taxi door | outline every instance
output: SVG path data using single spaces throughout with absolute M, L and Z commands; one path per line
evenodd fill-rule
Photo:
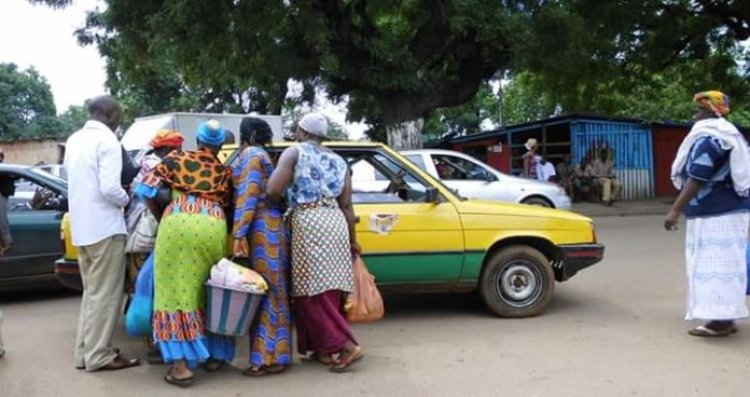
M 363 259 L 379 284 L 447 282 L 459 280 L 464 254 L 464 240 L 459 216 L 453 204 L 440 197 L 435 189 L 386 152 L 374 149 L 360 149 L 341 153 L 350 164 L 352 171 L 354 209 L 359 220 L 356 228 L 358 240 L 363 249 Z

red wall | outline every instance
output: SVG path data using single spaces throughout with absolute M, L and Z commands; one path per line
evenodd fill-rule
M 675 157 L 680 144 L 689 131 L 689 127 L 685 126 L 654 126 L 652 130 L 654 163 L 655 192 L 657 196 L 676 196 L 678 192 L 673 185 L 670 176 L 672 163 Z
M 453 144 L 453 150 L 465 153 L 467 148 L 483 148 L 485 155 L 484 161 L 489 165 L 501 172 L 508 173 L 510 172 L 510 152 L 507 145 L 499 143 L 497 138 L 490 138 L 490 139 L 468 143 L 457 143 Z M 488 148 L 495 145 L 502 145 L 502 151 L 499 153 L 493 151 L 489 151 Z

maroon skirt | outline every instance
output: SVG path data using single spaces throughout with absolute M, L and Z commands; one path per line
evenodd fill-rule
M 313 352 L 323 355 L 332 354 L 342 351 L 348 342 L 357 343 L 344 313 L 343 306 L 346 293 L 338 290 L 331 290 L 321 294 L 310 296 L 294 297 L 295 317 L 297 336 L 298 352 L 303 355 Z

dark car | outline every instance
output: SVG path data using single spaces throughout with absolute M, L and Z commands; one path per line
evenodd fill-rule
M 29 286 L 49 280 L 56 281 L 54 263 L 63 253 L 60 236 L 60 227 L 63 216 L 67 210 L 67 182 L 47 172 L 36 168 L 16 165 L 0 164 L 0 177 L 9 177 L 15 181 L 15 194 L 9 198 L 8 215 L 13 243 L 9 251 L 0 258 L 0 290 L 18 286 Z

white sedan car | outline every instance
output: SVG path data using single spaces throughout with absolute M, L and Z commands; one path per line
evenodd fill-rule
M 571 208 L 571 200 L 562 187 L 552 183 L 511 176 L 500 172 L 488 165 L 472 157 L 459 152 L 444 150 L 425 149 L 401 152 L 405 156 L 423 170 L 437 178 L 464 197 L 487 200 L 495 200 L 542 206 L 567 210 Z

